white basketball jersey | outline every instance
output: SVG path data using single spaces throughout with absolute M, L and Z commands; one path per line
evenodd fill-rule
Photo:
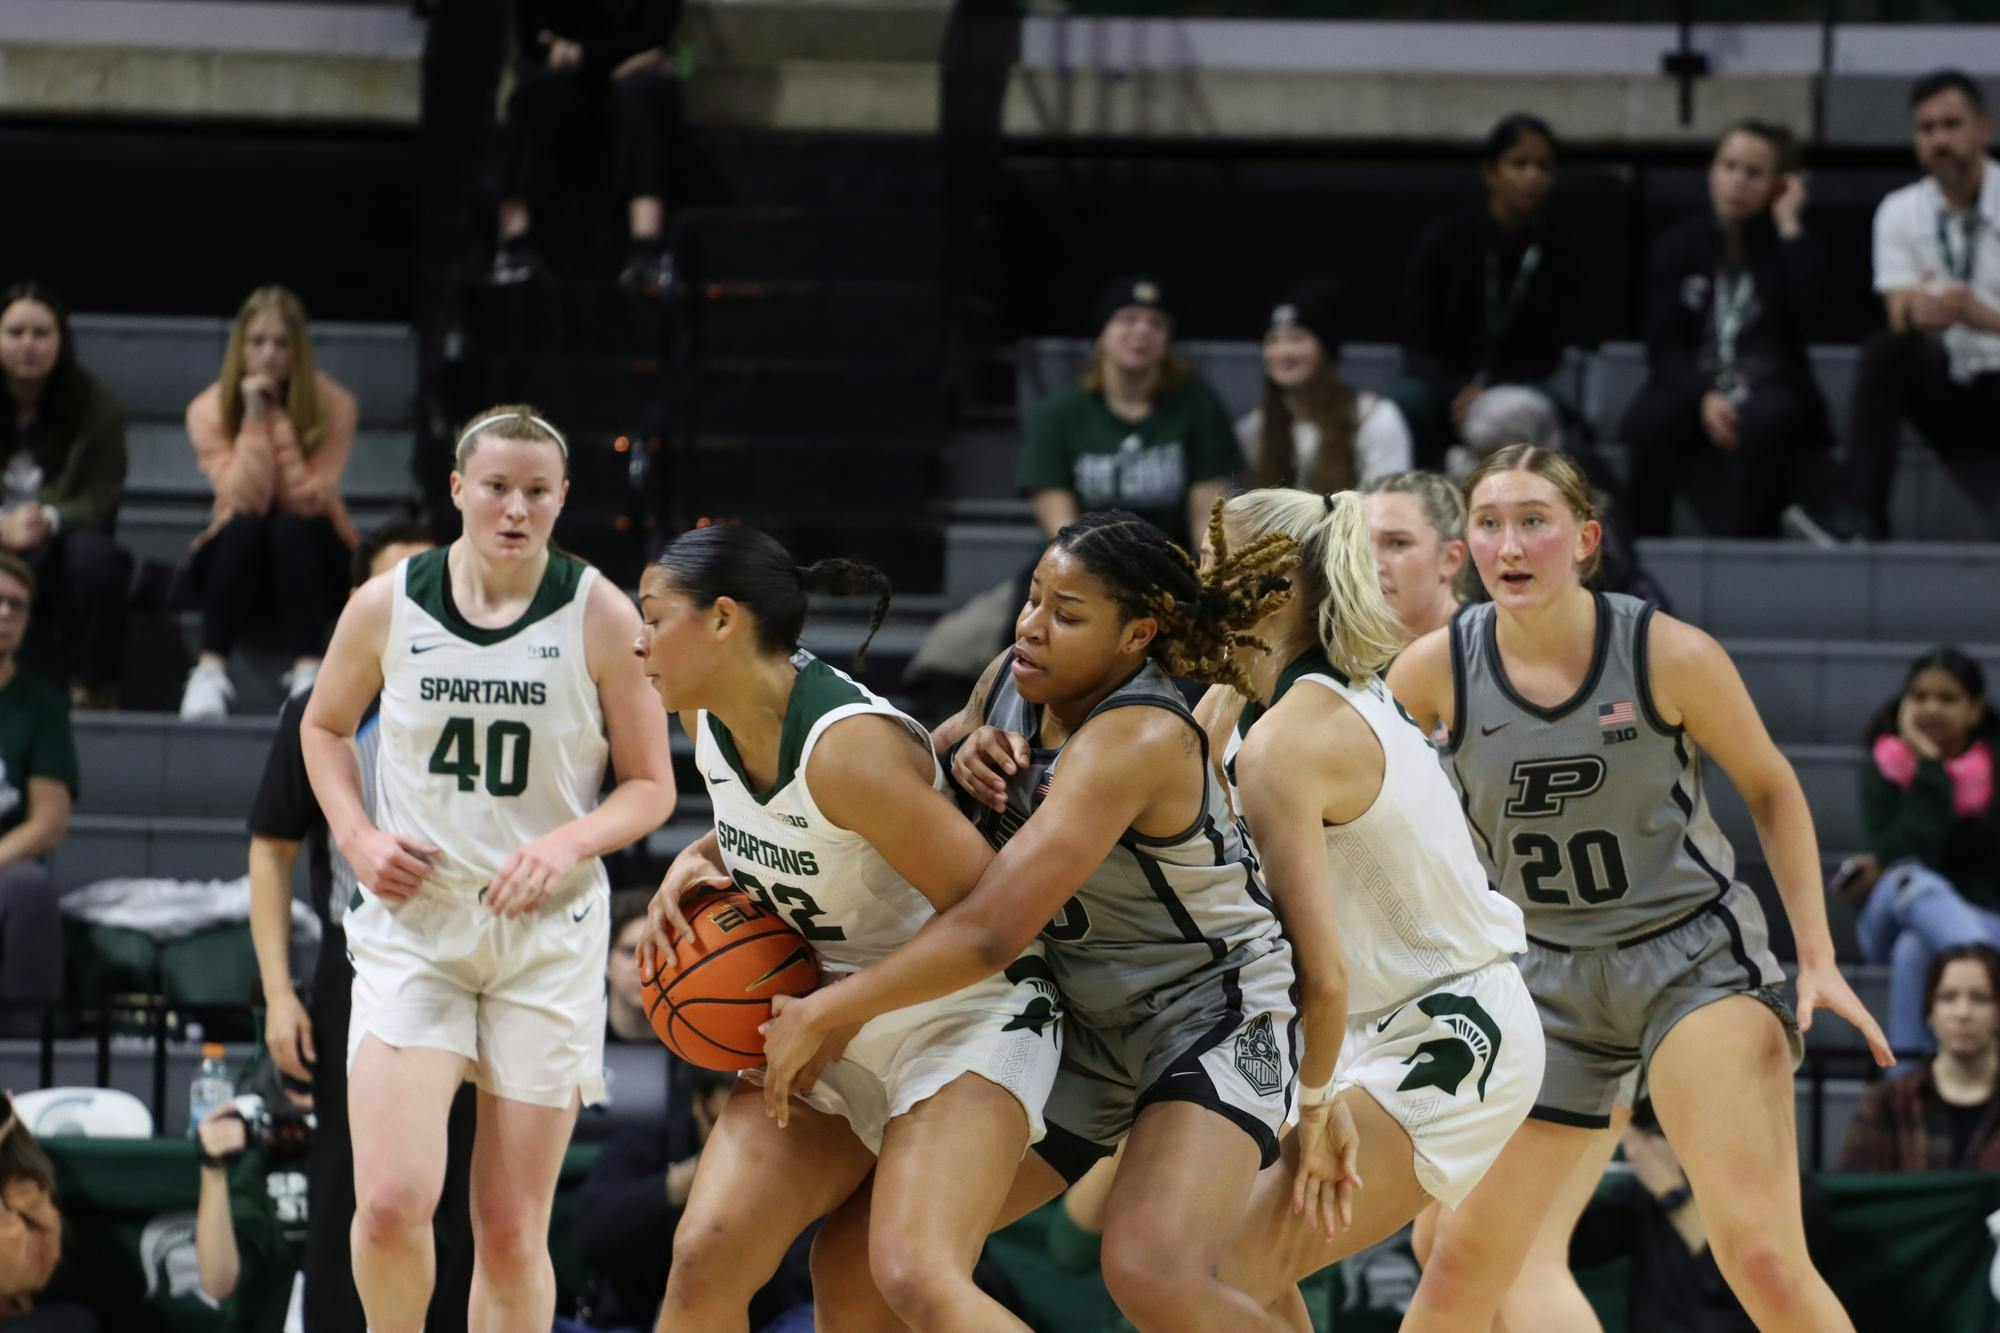
M 389 632 L 383 652 L 376 816 L 377 827 L 427 840 L 443 851 L 425 889 L 477 896 L 514 851 L 595 808 L 601 791 L 609 751 L 597 691 L 586 661 L 584 616 L 595 569 L 551 551 L 543 580 L 527 610 L 509 627 L 487 629 L 468 624 L 452 601 L 447 546 L 412 557 L 399 564 Z M 549 897 L 564 900 L 583 887 L 609 885 L 601 861 L 595 858 L 579 864 Z
M 801 651 L 793 660 L 798 672 L 783 722 L 777 775 L 768 790 L 753 791 L 727 727 L 706 711 L 697 714 L 696 758 L 712 802 L 719 848 L 728 871 L 739 887 L 787 920 L 813 947 L 826 971 L 851 971 L 886 955 L 912 935 L 934 914 L 930 902 L 897 872 L 863 836 L 832 824 L 816 806 L 805 777 L 812 751 L 828 728 L 851 717 L 876 713 L 906 726 L 928 754 L 930 735 L 919 723 L 829 664 Z M 932 758 L 933 786 L 945 790 L 944 770 Z
M 1350 1012 L 1362 1013 L 1397 1005 L 1430 988 L 1440 979 L 1465 973 L 1526 948 L 1522 913 L 1510 900 L 1490 889 L 1455 793 L 1429 741 L 1376 677 L 1357 687 L 1315 648 L 1286 667 L 1273 694 L 1273 707 L 1295 683 L 1308 682 L 1338 694 L 1367 722 L 1383 749 L 1383 784 L 1372 806 L 1354 821 L 1324 828 L 1336 921 L 1347 966 Z M 1234 787 L 1236 751 L 1266 708 L 1248 703 L 1226 749 L 1225 766 Z

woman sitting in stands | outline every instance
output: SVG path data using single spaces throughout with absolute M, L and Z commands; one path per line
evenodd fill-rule
M 1161 285 L 1150 277 L 1129 277 L 1113 281 L 1100 296 L 1096 314 L 1097 338 L 1080 385 L 1051 394 L 1027 413 L 1017 471 L 1017 487 L 1033 499 L 1037 521 L 1048 538 L 1075 521 L 1083 510 L 1130 509 L 1186 548 L 1191 550 L 1207 524 L 1210 508 L 1235 473 L 1239 460 L 1226 408 L 1188 362 L 1171 351 L 1173 323 Z
M 1942 951 L 1932 959 L 1925 981 L 1924 1002 L 1927 1021 L 1936 1042 L 1936 1055 L 1912 1072 L 1877 1082 L 1868 1089 L 1849 1127 L 1840 1162 L 1841 1170 L 2000 1170 L 2000 953 L 1985 944 L 1963 944 Z
M 41 627 L 22 655 L 36 670 L 68 684 L 72 706 L 97 709 L 115 708 L 127 616 L 130 561 L 111 536 L 125 484 L 127 461 L 124 410 L 111 392 L 79 364 L 64 303 L 42 283 L 23 282 L 0 294 L 0 469 L 0 547 L 27 559 L 44 593 L 36 614 Z
M 1408 427 L 1395 403 L 1345 384 L 1339 373 L 1340 329 L 1336 290 L 1329 283 L 1313 282 L 1300 285 L 1273 310 L 1262 348 L 1265 369 L 1261 405 L 1236 422 L 1236 433 L 1246 459 L 1248 483 L 1252 488 L 1296 487 L 1320 494 L 1335 494 L 1411 468 L 1412 446 Z
M 331 623 L 345 600 L 350 552 L 359 539 L 340 498 L 340 480 L 352 447 L 358 413 L 353 396 L 316 366 L 305 313 L 297 296 L 281 286 L 253 290 L 235 318 L 217 382 L 204 389 L 186 410 L 187 429 L 199 465 L 215 489 L 213 520 L 195 542 L 189 570 L 202 602 L 201 652 L 185 686 L 180 714 L 185 719 L 222 718 L 235 696 L 225 665 L 250 617 L 274 609 L 293 665 L 283 680 L 292 694 L 311 688 Z

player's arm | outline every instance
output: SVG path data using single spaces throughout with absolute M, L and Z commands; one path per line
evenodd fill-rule
M 864 837 L 894 870 L 941 911 L 951 908 L 970 894 L 993 857 L 992 849 L 946 794 L 933 787 L 934 762 L 905 725 L 880 714 L 865 714 L 839 722 L 826 732 L 807 765 L 806 779 L 816 805 L 834 825 Z
M 1426 736 L 1434 735 L 1440 722 L 1450 725 L 1456 722 L 1450 643 L 1451 626 L 1447 625 L 1423 635 L 1402 650 L 1390 667 L 1384 682 Z
M 626 847 L 668 820 L 676 803 L 668 727 L 660 702 L 631 646 L 642 630 L 637 610 L 627 598 L 603 579 L 593 581 L 585 611 L 584 636 L 588 671 L 596 684 L 617 786 L 596 808 L 511 853 L 490 882 L 484 904 L 497 915 L 516 916 L 534 910 L 579 862 Z M 548 737 L 545 743 L 559 744 L 561 737 Z
M 978 680 L 964 708 L 934 728 L 931 733 L 933 751 L 941 758 L 945 757 L 953 745 L 983 724 L 986 705 L 993 685 L 1012 650 L 1010 645 L 991 661 Z
M 394 571 L 373 578 L 351 597 L 341 613 L 301 721 L 300 742 L 308 777 L 335 845 L 370 892 L 397 902 L 415 894 L 440 850 L 417 839 L 384 833 L 368 818 L 363 803 L 359 762 L 353 739 L 370 702 L 382 691 L 381 657 L 386 645 L 396 588 Z
M 1331 1081 L 1347 1019 L 1347 975 L 1332 903 L 1323 814 L 1338 797 L 1339 769 L 1361 745 L 1375 745 L 1371 730 L 1350 707 L 1334 712 L 1294 705 L 1295 696 L 1286 698 L 1246 738 L 1236 757 L 1237 788 L 1269 889 L 1294 953 L 1304 1027 L 1304 1052 L 1299 1071 L 1301 1086 L 1317 1088 Z
M 1793 931 L 1800 968 L 1798 987 L 1800 1029 L 1809 1028 L 1813 1006 L 1823 1002 L 1861 1029 L 1884 1067 L 1894 1062 L 1879 1028 L 1838 973 L 1827 920 L 1818 844 L 1811 812 L 1795 771 L 1770 736 L 1731 659 L 1711 635 L 1657 612 L 1649 635 L 1648 658 L 1656 710 L 1664 722 L 1681 725 L 1698 747 L 1713 757 L 1747 804 Z
M 983 723 L 991 688 L 1010 659 L 1011 647 L 994 658 L 976 686 L 964 710 L 933 732 L 933 749 L 948 766 L 948 776 L 955 786 L 984 805 L 997 811 L 1005 811 L 1007 778 L 1031 762 L 1027 738 Z
M 791 1076 L 829 1031 L 858 1025 L 884 1013 L 951 993 L 997 972 L 1017 958 L 1183 769 L 1191 733 L 1185 721 L 1161 708 L 1127 708 L 1105 714 L 1065 746 L 1061 782 L 988 866 L 967 898 L 933 918 L 888 956 L 794 1004 L 777 1006 L 766 1033 L 766 1107 L 783 1123 Z

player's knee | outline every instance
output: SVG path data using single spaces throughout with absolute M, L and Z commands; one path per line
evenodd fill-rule
M 1717 1257 L 1743 1304 L 1755 1311 L 1779 1311 L 1797 1308 L 1803 1297 L 1811 1261 L 1806 1256 L 1771 1238 L 1765 1229 L 1747 1223 L 1710 1231 L 1710 1240 Z
M 481 1268 L 510 1275 L 530 1276 L 547 1263 L 547 1219 L 536 1210 L 510 1209 L 476 1211 L 473 1219 L 476 1250 Z
M 755 1272 L 745 1260 L 751 1249 L 743 1235 L 732 1233 L 725 1221 L 683 1217 L 673 1235 L 669 1290 L 670 1304 L 678 1293 L 682 1299 L 712 1300 L 730 1293 L 740 1293 L 744 1301 L 771 1276 L 769 1272 Z
M 1448 1311 L 1465 1316 L 1469 1327 L 1479 1327 L 1481 1318 L 1490 1319 L 1519 1265 L 1504 1267 L 1500 1256 L 1484 1253 L 1477 1241 L 1458 1237 L 1440 1239 L 1434 1234 L 1429 1256 L 1424 1262 L 1420 1286 L 1426 1307 L 1434 1311 Z
M 1215 1280 L 1216 1265 L 1196 1255 L 1174 1256 L 1163 1248 L 1163 1238 L 1113 1234 L 1107 1232 L 1101 1253 L 1101 1271 L 1106 1287 L 1127 1319 L 1140 1328 L 1178 1326 L 1190 1310 L 1200 1306 L 1193 1292 Z
M 952 1268 L 948 1257 L 931 1252 L 933 1246 L 891 1239 L 870 1242 L 869 1271 L 879 1292 L 900 1320 L 918 1332 L 935 1326 L 947 1304 Z
M 368 1244 L 394 1243 L 420 1231 L 428 1234 L 437 1200 L 435 1193 L 406 1178 L 390 1178 L 365 1184 L 357 1189 L 355 1223 L 361 1239 Z

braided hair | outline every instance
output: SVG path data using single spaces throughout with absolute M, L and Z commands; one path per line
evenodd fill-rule
M 790 656 L 798 651 L 810 594 L 846 595 L 871 594 L 876 598 L 867 634 L 851 660 L 857 672 L 865 664 L 867 648 L 886 618 L 892 590 L 887 575 L 861 562 L 838 558 L 823 559 L 810 566 L 798 566 L 784 547 L 768 534 L 744 524 L 721 524 L 688 530 L 672 541 L 655 561 L 672 585 L 702 607 L 726 595 L 752 612 L 759 648 L 766 653 Z
M 1125 618 L 1153 617 L 1160 626 L 1148 653 L 1172 674 L 1247 691 L 1248 680 L 1233 651 L 1240 647 L 1271 648 L 1249 630 L 1292 596 L 1288 576 L 1300 563 L 1297 542 L 1281 532 L 1263 535 L 1239 551 L 1230 551 L 1222 522 L 1223 504 L 1219 498 L 1211 512 L 1208 535 L 1216 560 L 1207 571 L 1157 527 L 1127 510 L 1110 510 L 1087 513 L 1058 532 L 1052 545 L 1076 557 L 1087 571 L 1102 581 Z

